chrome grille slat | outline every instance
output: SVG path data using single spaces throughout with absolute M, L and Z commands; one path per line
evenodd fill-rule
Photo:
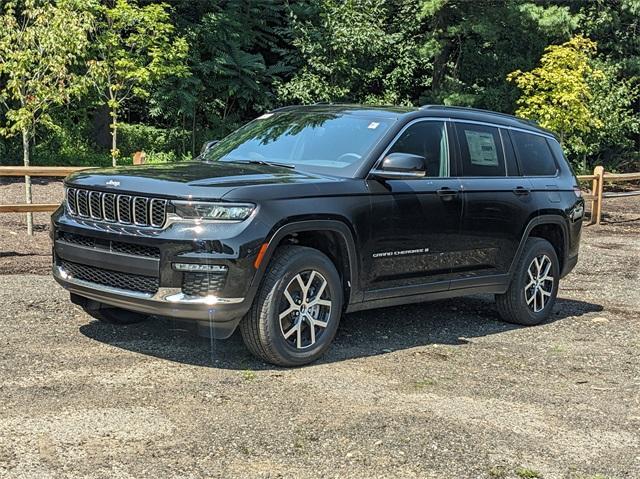
M 76 189 L 72 188 L 68 188 L 70 189 L 67 189 L 67 206 L 69 213 L 73 215 L 77 215 L 77 206 Z
M 149 224 L 148 219 L 148 215 L 147 211 L 148 207 L 148 199 L 143 197 L 134 197 L 132 202 L 133 216 L 133 220 L 134 224 L 139 225 L 145 225 Z
M 102 203 L 104 219 L 110 222 L 116 222 L 116 208 L 115 203 L 116 195 L 111 193 L 104 193 L 102 196 Z
M 77 195 L 78 215 L 84 217 L 89 217 L 88 194 L 87 190 L 77 190 Z
M 150 197 L 111 193 L 80 188 L 67 188 L 66 193 L 67 212 L 71 216 L 77 216 L 105 222 L 146 227 L 161 228 L 166 224 L 168 200 Z
M 159 199 L 152 199 L 150 202 L 150 222 L 151 226 L 157 227 L 161 227 L 164 223 L 166 215 L 167 200 Z
M 127 195 L 117 195 L 118 209 L 118 222 L 126 224 L 132 224 L 131 209 L 131 196 Z
M 101 193 L 95 191 L 91 191 L 88 196 L 89 200 L 89 213 L 91 218 L 98 219 L 102 219 L 103 217 L 102 210 Z

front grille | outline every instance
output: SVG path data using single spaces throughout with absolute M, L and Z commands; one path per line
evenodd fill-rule
M 158 248 L 135 244 L 113 241 L 111 243 L 111 251 L 119 253 L 127 254 L 137 256 L 142 256 L 156 258 L 160 258 L 160 251 Z
M 203 297 L 218 293 L 224 288 L 226 277 L 226 272 L 224 273 L 185 273 L 183 278 L 182 291 L 184 295 Z
M 84 265 L 64 260 L 59 260 L 58 263 L 62 270 L 71 277 L 99 285 L 126 290 L 152 294 L 156 293 L 159 287 L 159 279 L 155 277 L 131 274 Z
M 109 252 L 154 258 L 160 258 L 160 252 L 159 248 L 155 247 L 117 241 L 104 240 L 77 234 L 60 231 L 57 238 L 65 242 L 75 244 L 80 246 L 100 249 Z
M 58 237 L 65 242 L 74 244 L 86 247 L 91 247 L 91 248 L 95 247 L 96 243 L 95 242 L 95 238 L 85 236 L 71 233 L 63 232 L 59 232 Z
M 67 188 L 66 192 L 67 212 L 72 216 L 116 223 L 159 228 L 163 227 L 166 221 L 167 211 L 167 200 L 156 198 L 151 198 L 139 196 L 123 195 L 76 188 Z

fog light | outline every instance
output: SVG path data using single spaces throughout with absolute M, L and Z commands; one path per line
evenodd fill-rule
M 173 263 L 173 268 L 178 271 L 193 272 L 204 272 L 219 273 L 227 271 L 227 266 L 219 265 L 202 264 L 182 263 Z

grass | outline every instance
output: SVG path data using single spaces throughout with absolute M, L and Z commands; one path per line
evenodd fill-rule
M 492 466 L 488 471 L 489 476 L 492 478 L 498 479 L 502 479 L 506 477 L 507 475 L 507 470 L 505 466 L 497 465 L 496 466 Z
M 539 472 L 532 469 L 526 468 L 521 467 L 521 468 L 516 469 L 515 473 L 519 477 L 523 479 L 538 479 L 542 478 L 542 474 Z
M 256 379 L 257 377 L 256 373 L 253 371 L 249 369 L 246 369 L 242 371 L 242 378 L 246 381 L 252 381 Z
M 425 388 L 429 386 L 433 386 L 437 383 L 436 382 L 435 380 L 428 378 L 427 378 L 415 381 L 414 385 L 415 389 L 420 390 Z

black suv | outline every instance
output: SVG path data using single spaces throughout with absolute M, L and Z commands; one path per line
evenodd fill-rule
M 53 216 L 54 276 L 71 294 L 71 300 L 97 319 L 114 323 L 131 323 L 154 315 L 196 320 L 216 338 L 230 337 L 238 325 L 247 347 L 258 357 L 275 364 L 289 366 L 305 364 L 321 356 L 334 338 L 342 313 L 479 293 L 495 293 L 499 314 L 507 321 L 531 326 L 547 319 L 555 302 L 559 281 L 577 262 L 584 203 L 575 177 L 554 135 L 526 121 L 498 113 L 455 107 L 382 108 L 348 105 L 317 105 L 282 108 L 262 115 L 220 141 L 207 143 L 197 161 L 180 163 L 82 171 L 67 177 L 65 202 Z

